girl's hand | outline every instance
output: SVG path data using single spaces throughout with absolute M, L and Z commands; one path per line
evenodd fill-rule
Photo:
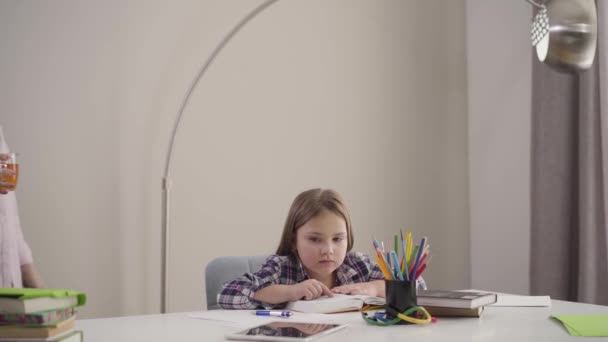
M 300 283 L 293 285 L 294 295 L 294 300 L 298 300 L 302 299 L 306 300 L 310 300 L 318 298 L 324 295 L 331 297 L 333 297 L 333 293 L 331 291 L 327 286 L 315 279 L 309 279 Z
M 358 283 L 345 285 L 332 288 L 332 292 L 340 294 L 359 295 L 377 296 L 378 294 L 375 286 L 368 282 L 369 283 Z

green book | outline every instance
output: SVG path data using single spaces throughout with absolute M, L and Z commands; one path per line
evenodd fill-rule
M 86 302 L 86 295 L 78 291 L 62 289 L 43 289 L 21 288 L 0 288 L 0 313 L 31 313 L 52 310 L 56 310 L 84 305 Z
M 584 314 L 582 315 L 553 315 L 551 317 L 560 321 L 565 327 L 571 336 L 603 337 L 608 337 L 608 314 Z

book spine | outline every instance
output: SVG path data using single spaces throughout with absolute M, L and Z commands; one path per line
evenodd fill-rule
M 50 325 L 55 324 L 73 316 L 76 312 L 74 308 L 65 308 L 67 309 L 44 311 L 40 312 L 23 314 L 11 313 L 0 313 L 0 325 L 11 324 L 36 326 L 45 325 Z

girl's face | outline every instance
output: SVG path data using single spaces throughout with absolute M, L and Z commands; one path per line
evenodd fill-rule
M 296 233 L 296 251 L 305 269 L 310 277 L 319 280 L 324 280 L 331 276 L 336 269 L 343 263 L 347 249 L 347 232 L 345 220 L 341 217 L 328 210 L 323 209 L 320 213 L 311 219 L 298 229 Z

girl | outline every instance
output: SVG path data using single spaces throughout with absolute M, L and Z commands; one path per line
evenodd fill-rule
M 380 297 L 384 297 L 384 279 L 379 267 L 363 254 L 350 251 L 354 241 L 349 213 L 341 196 L 333 190 L 313 189 L 304 192 L 297 196 L 291 206 L 276 254 L 269 257 L 259 271 L 253 274 L 247 273 L 237 279 L 224 284 L 222 291 L 218 295 L 218 304 L 225 309 L 253 309 L 262 307 L 267 309 L 281 307 L 287 302 L 304 299 L 311 300 L 323 296 L 331 296 L 335 293 L 348 294 L 360 294 Z

